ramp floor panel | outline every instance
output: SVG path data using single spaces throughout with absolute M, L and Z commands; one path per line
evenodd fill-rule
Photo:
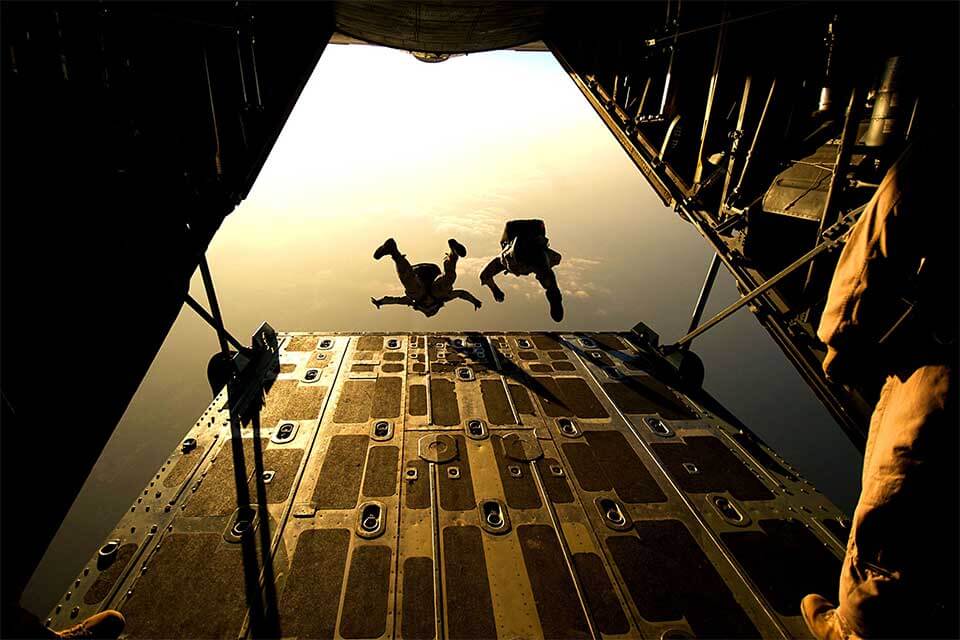
M 742 564 L 775 609 L 783 615 L 799 615 L 799 600 L 809 593 L 830 594 L 836 593 L 840 572 L 840 560 L 827 550 L 803 523 L 795 520 L 762 520 L 758 523 L 761 531 L 728 532 L 722 535 L 735 556 Z
M 300 535 L 291 564 L 291 571 L 280 597 L 279 626 L 283 637 L 334 638 L 341 590 L 343 583 L 351 532 L 345 529 L 315 529 L 306 531 Z
M 497 636 L 496 622 L 494 617 L 481 529 L 475 526 L 445 527 L 443 533 L 444 576 L 448 634 L 451 639 L 493 638 Z
M 184 512 L 185 516 L 221 516 L 229 514 L 236 509 L 236 480 L 235 463 L 230 442 L 225 442 L 200 483 L 199 488 L 187 501 Z M 259 446 L 261 450 L 267 446 L 267 439 L 261 439 L 257 442 L 250 438 L 243 438 L 243 449 L 245 477 L 249 482 L 254 473 L 254 445 Z
M 175 533 L 167 536 L 150 561 L 150 568 L 139 580 L 123 607 L 127 620 L 125 635 L 132 638 L 219 638 L 236 636 L 242 626 L 246 609 L 243 551 L 240 545 L 226 543 L 218 533 L 181 534 Z
M 386 620 L 390 586 L 392 551 L 390 547 L 379 545 L 357 546 L 351 556 L 350 571 L 346 588 L 340 627 L 340 635 L 345 638 L 377 638 L 384 634 L 387 625 Z
M 691 436 L 684 439 L 683 443 L 662 443 L 653 445 L 655 451 L 684 490 L 696 493 L 727 491 L 734 497 L 741 500 L 758 500 L 773 499 L 773 493 L 719 440 L 712 436 Z
M 635 535 L 607 537 L 607 545 L 641 615 L 648 620 L 664 621 L 685 619 L 697 637 L 755 638 L 761 635 L 734 599 L 730 590 L 681 522 L 674 520 L 638 522 Z
M 84 603 L 88 605 L 95 605 L 107 597 L 133 557 L 137 549 L 137 545 L 129 543 L 118 548 L 109 566 L 105 566 L 84 596 Z M 108 563 L 101 563 L 102 566 Z
M 405 560 L 403 567 L 402 600 L 402 614 L 401 637 L 411 640 L 430 640 L 436 636 L 436 625 L 434 603 L 434 573 L 432 557 L 412 557 Z
M 600 557 L 593 553 L 578 553 L 573 556 L 575 569 L 583 587 L 588 605 L 598 629 L 602 634 L 611 635 L 619 635 L 628 632 L 630 628 L 622 607 L 617 597 L 615 589 Z
M 331 438 L 313 495 L 313 501 L 318 509 L 346 509 L 356 507 L 369 439 L 366 435 L 338 435 Z
M 112 606 L 125 613 L 129 637 L 251 637 L 258 635 L 311 638 L 490 638 L 787 637 L 804 633 L 797 605 L 805 593 L 835 589 L 847 518 L 755 436 L 700 408 L 696 399 L 637 369 L 658 358 L 631 334 L 595 333 L 340 334 L 283 335 L 279 370 L 267 393 L 259 424 L 245 424 L 232 434 L 223 392 L 185 435 L 198 443 L 175 452 L 106 540 L 107 561 L 94 556 L 50 620 L 55 629 Z M 247 506 L 237 504 L 233 437 L 242 436 Z
M 535 601 L 544 635 L 549 638 L 590 638 L 590 633 L 584 613 L 581 609 L 573 581 L 564 560 L 556 533 L 551 527 L 540 525 L 520 525 L 517 530 Z

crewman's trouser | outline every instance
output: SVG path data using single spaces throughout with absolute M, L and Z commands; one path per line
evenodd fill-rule
M 888 377 L 872 417 L 864 458 L 861 495 L 854 516 L 840 580 L 839 612 L 851 631 L 865 637 L 957 637 L 957 591 L 958 443 L 957 380 L 955 367 L 931 364 Z

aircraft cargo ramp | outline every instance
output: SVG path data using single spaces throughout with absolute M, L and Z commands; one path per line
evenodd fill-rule
M 58 629 L 105 608 L 119 608 L 127 618 L 126 638 L 208 637 L 397 638 L 806 637 L 798 602 L 808 592 L 835 593 L 847 522 L 837 508 L 749 431 L 719 417 L 727 414 L 702 392 L 681 393 L 656 371 L 656 354 L 631 333 L 361 335 L 293 333 L 280 335 L 280 371 L 269 389 L 259 420 L 232 430 L 224 391 L 217 395 L 54 609 L 47 624 Z

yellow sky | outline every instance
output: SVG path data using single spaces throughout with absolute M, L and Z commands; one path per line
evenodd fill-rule
M 665 286 L 663 277 L 649 278 L 649 269 L 674 261 L 673 267 L 701 269 L 705 249 L 691 229 L 658 203 L 648 186 L 550 54 L 501 52 L 458 57 L 440 64 L 423 64 L 404 52 L 365 46 L 331 46 L 324 54 L 247 200 L 228 218 L 211 246 L 210 257 L 226 315 L 240 335 L 248 335 L 263 318 L 286 330 L 518 329 L 552 327 L 544 298 L 534 280 L 505 277 L 506 303 L 498 306 L 479 286 L 478 272 L 496 251 L 503 223 L 510 218 L 545 218 L 552 246 L 565 257 L 558 271 L 568 313 L 562 328 L 622 328 L 632 326 L 641 310 L 624 300 L 624 293 Z M 458 286 L 473 291 L 485 304 L 479 313 L 464 301 L 451 303 L 430 321 L 408 308 L 373 309 L 369 297 L 401 293 L 391 262 L 373 262 L 372 250 L 392 235 L 412 262 L 440 262 L 449 237 L 456 237 L 468 247 L 468 258 L 460 263 Z

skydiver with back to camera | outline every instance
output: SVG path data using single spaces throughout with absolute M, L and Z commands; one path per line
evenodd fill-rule
M 456 278 L 456 265 L 459 258 L 466 256 L 466 248 L 454 239 L 447 240 L 450 250 L 445 256 L 442 269 L 434 263 L 422 263 L 411 265 L 404 255 L 400 253 L 395 240 L 390 237 L 374 253 L 374 259 L 379 260 L 386 255 L 390 255 L 394 261 L 398 276 L 405 289 L 405 296 L 386 296 L 379 298 L 371 298 L 371 302 L 379 309 L 383 305 L 408 305 L 429 317 L 434 316 L 445 303 L 454 299 L 462 299 L 472 303 L 477 311 L 483 303 L 468 291 L 453 288 Z
M 562 296 L 553 269 L 561 260 L 561 255 L 550 248 L 545 232 L 545 225 L 542 220 L 533 219 L 529 220 L 511 220 L 506 223 L 501 239 L 501 253 L 490 262 L 480 274 L 481 284 L 489 287 L 496 301 L 504 302 L 505 294 L 494 281 L 496 274 L 505 273 L 520 276 L 533 274 L 544 289 L 550 308 L 551 319 L 559 323 L 563 318 Z

